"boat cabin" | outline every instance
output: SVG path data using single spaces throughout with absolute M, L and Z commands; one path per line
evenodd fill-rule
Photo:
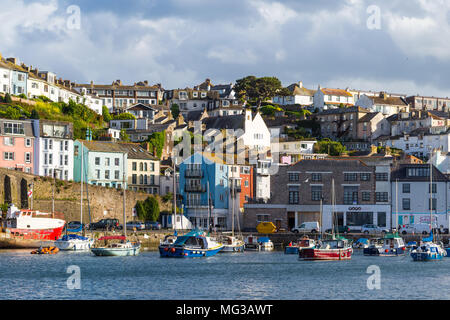
M 348 242 L 345 240 L 325 240 L 320 243 L 320 248 L 323 249 L 342 249 L 348 247 Z

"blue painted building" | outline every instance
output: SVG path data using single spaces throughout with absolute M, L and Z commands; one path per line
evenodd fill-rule
M 221 228 L 225 228 L 229 225 L 228 221 L 229 209 L 229 168 L 222 160 L 206 153 L 196 153 L 183 161 L 179 166 L 180 176 L 180 188 L 179 192 L 182 197 L 182 203 L 184 210 L 184 215 L 190 220 L 194 227 L 208 229 L 209 224 Z M 208 191 L 209 189 L 210 207 L 210 213 L 208 213 Z

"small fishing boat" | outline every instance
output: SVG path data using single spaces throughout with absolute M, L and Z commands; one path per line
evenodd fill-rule
M 258 242 L 260 245 L 260 251 L 273 251 L 274 249 L 274 245 L 272 241 L 267 237 L 260 237 L 258 238 Z
M 209 236 L 205 235 L 203 231 L 198 230 L 194 230 L 183 236 L 178 236 L 174 243 L 166 247 L 160 249 L 160 256 L 163 257 L 191 258 L 192 257 L 206 257 L 213 256 L 223 249 L 224 245 L 211 239 Z
M 252 235 L 248 235 L 244 240 L 245 246 L 245 250 L 248 251 L 259 251 L 261 250 L 261 246 L 256 237 Z
M 177 238 L 177 234 L 172 234 L 170 235 L 166 235 L 164 239 L 162 240 L 160 240 L 159 250 L 161 251 L 161 249 L 164 250 L 164 248 L 170 247 L 169 246 L 174 244 Z
M 442 245 L 437 243 L 433 242 L 433 234 L 430 237 L 422 239 L 420 245 L 412 247 L 410 255 L 414 261 L 426 261 L 439 260 L 446 256 L 447 256 L 447 252 Z
M 369 247 L 369 240 L 366 238 L 360 238 L 352 244 L 352 248 L 355 249 L 364 249 Z
M 31 254 L 55 254 L 59 252 L 59 249 L 56 247 L 50 246 L 52 247 L 42 247 L 38 249 L 31 252 Z
M 299 258 L 303 260 L 350 260 L 352 256 L 353 250 L 348 240 L 342 237 L 337 236 L 331 239 L 323 240 L 319 240 L 314 248 L 307 248 L 299 251 Z
M 307 248 L 314 248 L 316 244 L 315 240 L 311 239 L 307 236 L 304 236 L 298 241 L 294 243 L 290 242 L 288 246 L 285 247 L 285 254 L 299 254 L 299 250 L 300 251 Z
M 388 233 L 378 242 L 374 243 L 364 250 L 364 255 L 371 256 L 383 256 L 388 257 L 405 255 L 407 250 L 403 240 L 397 233 Z M 380 242 L 383 243 L 380 246 Z
M 126 236 L 104 236 L 96 240 L 91 250 L 96 256 L 135 256 L 139 254 L 141 246 L 140 242 L 132 242 L 127 240 Z
M 240 252 L 244 252 L 244 249 L 245 245 L 244 241 L 236 237 L 232 236 L 223 236 L 220 240 L 221 244 L 222 242 L 224 246 L 223 249 L 219 252 L 225 253 Z

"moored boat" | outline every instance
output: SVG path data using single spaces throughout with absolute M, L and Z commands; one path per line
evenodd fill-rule
M 261 246 L 256 237 L 252 235 L 248 235 L 244 240 L 245 248 L 246 251 L 259 251 L 261 250 Z
M 128 241 L 126 236 L 105 236 L 96 240 L 91 250 L 96 256 L 135 256 L 139 254 L 141 246 L 140 242 L 134 242 Z
M 92 247 L 94 243 L 94 239 L 88 238 L 90 237 L 85 237 L 75 234 L 66 234 L 68 235 L 64 235 L 61 239 L 59 239 L 54 242 L 56 247 L 57 247 L 61 250 L 68 251 L 87 251 Z
M 314 239 L 310 239 L 308 236 L 304 236 L 298 241 L 294 243 L 289 243 L 289 245 L 285 247 L 285 254 L 299 254 L 299 251 L 309 248 L 314 248 L 316 244 L 316 243 Z
M 274 245 L 272 241 L 267 237 L 260 237 L 258 238 L 258 242 L 260 245 L 260 251 L 273 251 L 274 249 Z
M 304 249 L 299 252 L 299 258 L 303 260 L 350 260 L 352 256 L 353 250 L 348 240 L 344 238 L 338 237 L 333 237 L 332 239 L 326 240 L 319 240 L 314 248 L 308 248 Z
M 232 236 L 223 236 L 220 240 L 220 241 L 224 246 L 222 250 L 220 252 L 224 253 L 243 252 L 244 252 L 244 249 L 245 245 L 244 241 L 236 237 Z
M 364 249 L 369 247 L 369 240 L 366 238 L 360 238 L 352 244 L 352 248 L 355 249 Z
M 373 243 L 368 248 L 364 249 L 364 255 L 373 256 L 382 256 L 389 257 L 405 255 L 407 251 L 407 249 L 403 240 L 397 233 L 387 233 L 381 240 Z M 380 242 L 383 243 L 380 245 Z
M 194 230 L 184 235 L 178 237 L 174 243 L 166 247 L 160 249 L 160 256 L 163 257 L 189 258 L 196 257 L 208 257 L 216 255 L 220 251 L 225 247 L 220 243 L 213 240 L 202 231 L 198 230 Z
M 65 222 L 64 220 L 51 217 L 51 213 L 46 213 L 35 210 L 18 209 L 15 205 L 10 205 L 7 212 L 5 234 L 3 234 L 0 240 L 0 248 L 39 248 L 45 246 L 52 245 L 54 240 L 58 239 L 61 235 L 64 228 Z

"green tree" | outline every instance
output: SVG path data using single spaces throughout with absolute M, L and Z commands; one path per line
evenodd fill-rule
M 146 217 L 146 211 L 144 206 L 144 202 L 139 200 L 138 200 L 135 205 L 136 213 L 139 219 L 145 221 Z
M 135 120 L 136 118 L 133 114 L 126 112 L 125 113 L 121 113 L 113 116 L 113 119 L 116 120 Z
M 149 144 L 149 148 L 150 152 L 153 152 L 154 148 L 156 150 L 156 154 L 153 155 L 161 159 L 163 149 L 165 144 L 165 135 L 166 137 L 165 131 L 161 131 L 163 132 L 155 132 L 150 135 L 147 140 Z
M 241 79 L 236 80 L 236 83 L 234 87 L 237 97 L 243 101 L 255 103 L 259 109 L 262 102 L 273 97 L 279 93 L 284 94 L 287 92 L 283 88 L 279 79 L 275 77 L 265 77 L 257 78 L 254 76 L 248 76 Z
M 346 152 L 347 152 L 346 147 L 339 142 L 337 141 L 332 141 L 328 139 L 323 139 L 325 140 L 318 141 L 314 148 L 316 153 L 321 153 L 328 154 L 332 156 L 339 156 Z
M 105 106 L 102 107 L 102 112 L 103 120 L 108 123 L 109 123 L 109 122 L 112 118 L 107 107 Z
M 170 109 L 172 114 L 173 118 L 177 118 L 179 116 L 180 110 L 179 105 L 175 103 L 173 104 L 172 104 Z
M 125 142 L 129 142 L 130 140 L 129 135 L 127 134 L 125 129 L 121 129 L 120 134 L 120 140 Z

